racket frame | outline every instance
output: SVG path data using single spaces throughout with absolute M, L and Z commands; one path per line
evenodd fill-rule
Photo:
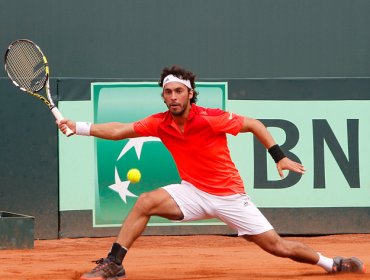
M 46 105 L 47 105 L 50 110 L 54 116 L 58 123 L 65 118 L 63 116 L 55 104 L 51 96 L 50 87 L 50 81 L 49 83 L 50 74 L 49 65 L 46 57 L 39 46 L 35 43 L 28 39 L 18 39 L 10 44 L 5 53 L 4 58 L 4 64 L 5 70 L 9 78 L 16 87 L 25 92 L 37 98 L 42 101 Z M 7 60 L 8 54 L 11 49 L 14 45 L 21 41 L 23 41 L 33 45 L 39 51 L 42 56 L 43 62 L 45 67 L 45 71 L 46 77 L 44 82 L 42 86 L 38 90 L 34 91 L 29 90 L 23 87 L 17 83 L 9 73 L 7 66 Z M 66 137 L 74 134 L 72 130 L 67 127 Z M 46 97 L 38 93 L 43 89 L 45 89 Z

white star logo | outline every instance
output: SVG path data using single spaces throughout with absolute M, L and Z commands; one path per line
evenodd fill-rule
M 118 173 L 117 168 L 115 168 L 115 184 L 108 186 L 109 188 L 118 193 L 123 201 L 127 204 L 126 197 L 127 199 L 127 196 L 133 197 L 137 197 L 138 196 L 134 194 L 128 190 L 128 189 L 130 182 L 128 181 L 121 181 L 121 180 Z
M 162 141 L 159 139 L 160 138 L 148 136 L 150 137 L 145 137 L 133 138 L 129 139 L 129 140 L 124 147 L 121 152 L 117 159 L 117 161 L 129 150 L 133 147 L 135 148 L 136 153 L 138 157 L 139 160 L 140 158 L 141 152 L 143 144 L 146 142 L 157 141 Z
M 123 148 L 117 159 L 117 161 L 128 151 L 134 146 L 138 159 L 140 159 L 142 148 L 144 143 L 146 142 L 157 141 L 161 141 L 159 138 L 155 137 L 141 137 L 137 138 L 133 138 L 129 139 L 129 140 Z M 128 189 L 130 182 L 128 181 L 121 181 L 121 180 L 118 173 L 117 167 L 115 167 L 115 183 L 109 186 L 108 187 L 119 194 L 122 200 L 127 204 L 127 196 L 136 197 L 138 196 L 134 194 L 128 190 Z

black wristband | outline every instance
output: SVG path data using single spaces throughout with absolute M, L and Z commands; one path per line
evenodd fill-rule
M 285 157 L 286 157 L 284 153 L 281 149 L 279 145 L 277 144 L 274 145 L 268 149 L 268 151 L 272 157 L 275 162 L 276 163 L 277 163 L 282 159 Z

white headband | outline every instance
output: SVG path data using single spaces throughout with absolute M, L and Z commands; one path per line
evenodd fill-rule
M 187 80 L 181 79 L 171 74 L 167 76 L 166 76 L 163 81 L 163 86 L 161 87 L 164 87 L 167 83 L 172 82 L 177 82 L 181 83 L 191 89 L 192 89 L 190 80 Z

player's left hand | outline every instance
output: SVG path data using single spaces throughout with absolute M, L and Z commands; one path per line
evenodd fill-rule
M 282 179 L 284 178 L 283 170 L 287 170 L 303 174 L 305 173 L 305 169 L 303 165 L 297 162 L 291 160 L 287 157 L 286 157 L 282 159 L 276 164 L 277 168 L 279 174 Z

